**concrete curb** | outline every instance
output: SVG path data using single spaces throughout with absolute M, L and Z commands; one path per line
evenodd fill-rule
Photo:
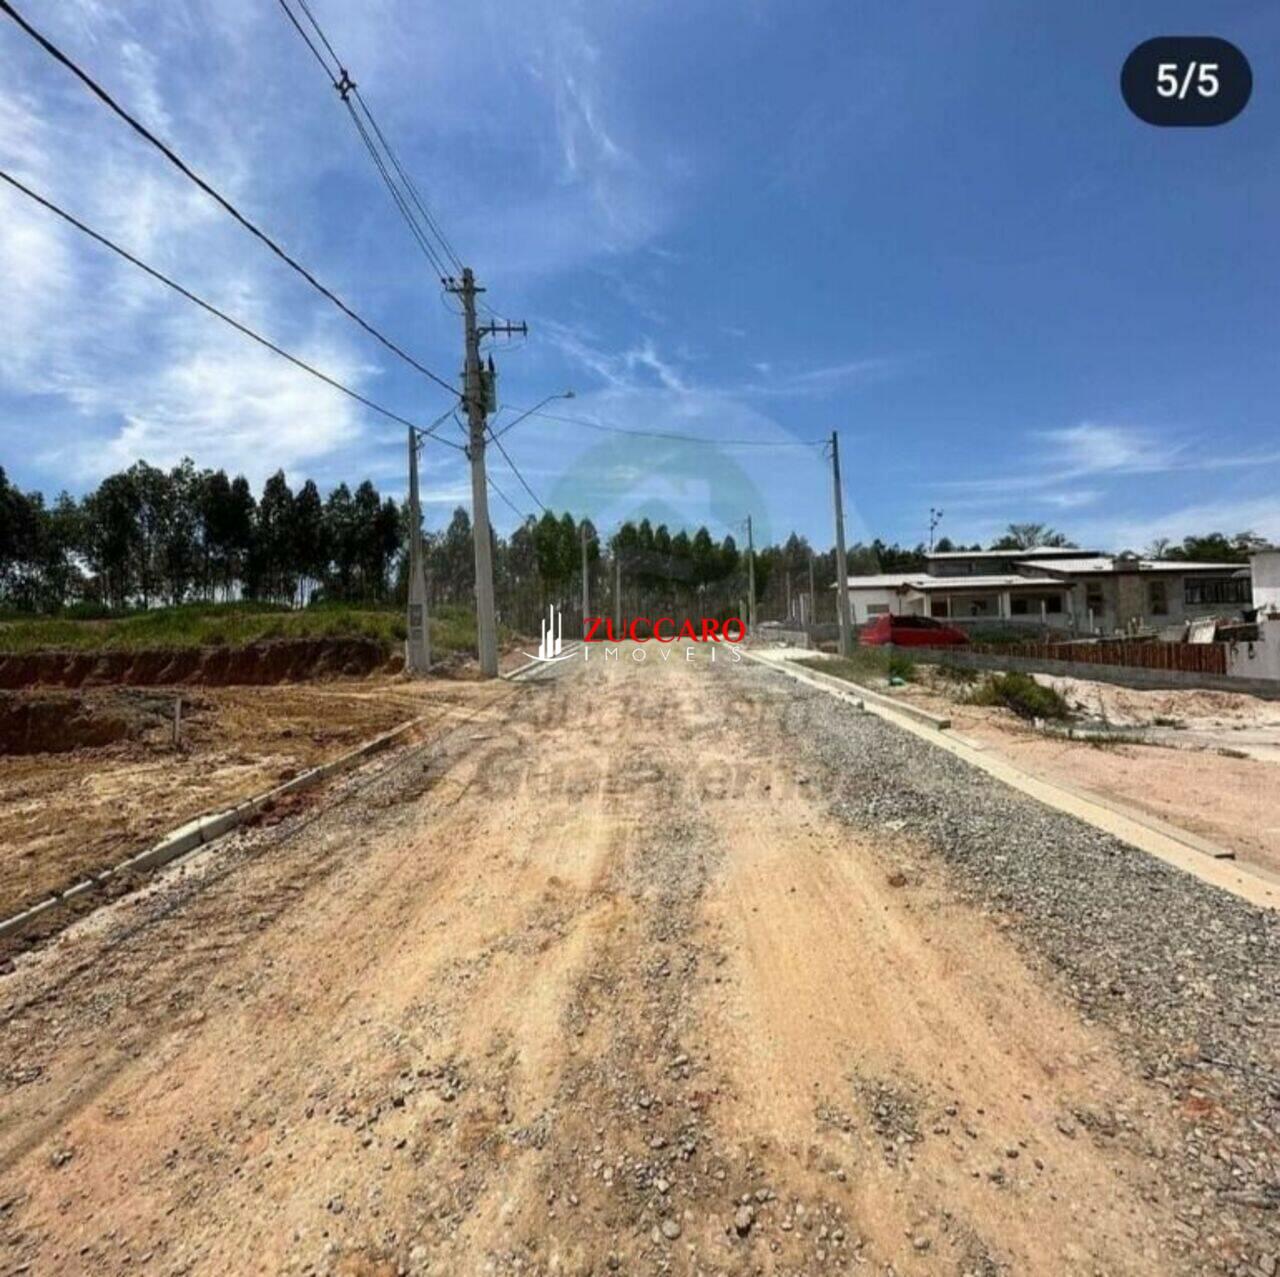
M 1258 907 L 1273 910 L 1280 909 L 1280 877 L 1254 865 L 1244 869 L 1233 860 L 1233 853 L 1193 834 L 1110 799 L 1034 775 L 1015 764 L 953 734 L 929 729 L 901 713 L 899 705 L 861 704 L 859 697 L 821 681 L 787 667 L 787 663 L 752 657 L 759 664 L 848 701 L 939 748 L 948 751 L 1014 789 L 1051 808 L 1066 813 L 1217 888 L 1225 890 Z
M 265 792 L 247 799 L 225 810 L 197 818 L 172 831 L 157 843 L 117 864 L 41 901 L 16 915 L 0 920 L 0 938 L 14 934 L 45 913 L 102 887 L 113 877 L 133 872 L 142 872 L 160 867 L 220 838 L 258 813 L 279 797 L 309 788 L 388 748 L 431 716 L 423 715 L 409 721 L 328 762 L 316 766 Z
M 781 669 L 791 677 L 839 695 L 865 710 L 869 705 L 892 710 L 926 726 L 939 730 L 948 730 L 952 724 L 950 718 L 935 714 L 919 707 L 902 702 L 844 679 L 805 667 L 800 670 L 792 668 L 794 662 L 773 660 L 759 654 L 744 650 L 744 656 L 770 668 Z

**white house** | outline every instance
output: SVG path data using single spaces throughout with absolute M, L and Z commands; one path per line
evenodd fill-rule
M 1021 561 L 1019 569 L 1056 578 L 1070 590 L 1068 608 L 1087 629 L 1107 633 L 1132 629 L 1164 629 L 1203 617 L 1235 617 L 1251 605 L 1250 571 L 1237 563 L 1207 563 L 1195 561 L 1151 560 L 1132 555 L 1097 555 L 1045 558 L 1038 549 Z
M 1257 611 L 1258 640 L 1233 642 L 1228 649 L 1228 672 L 1234 676 L 1251 678 L 1280 680 L 1280 548 L 1253 553 L 1250 564 L 1253 604 Z
M 1132 555 L 1111 555 L 1068 547 L 1038 547 L 1033 550 L 960 551 L 928 554 L 924 572 L 849 577 L 849 591 L 854 620 L 859 625 L 882 614 L 923 615 L 964 623 L 987 620 L 1033 623 L 1075 631 L 1109 633 L 1136 628 L 1161 629 L 1203 616 L 1233 616 L 1251 604 L 1250 572 L 1239 565 L 1142 559 Z M 1280 557 L 1266 566 L 1280 595 Z
M 944 619 L 976 620 L 1015 617 L 1039 620 L 1046 617 L 1048 624 L 1065 623 L 1068 591 L 1059 579 L 1008 573 L 950 577 L 932 576 L 926 573 L 849 577 L 850 601 L 854 622 L 860 624 L 886 613 L 898 615 L 926 615 Z
M 1254 553 L 1251 557 L 1251 573 L 1252 603 L 1261 615 L 1280 614 L 1280 549 L 1270 549 Z

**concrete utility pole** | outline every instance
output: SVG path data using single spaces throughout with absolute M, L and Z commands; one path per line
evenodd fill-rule
M 756 621 L 756 603 L 752 519 L 749 514 L 746 519 L 746 526 L 748 541 L 748 585 L 747 624 L 748 634 L 754 633 Z
M 585 519 L 580 526 L 582 583 L 581 588 L 583 633 L 586 634 L 586 620 L 589 613 L 589 576 L 588 543 L 586 524 Z
M 831 440 L 836 540 L 836 562 L 839 630 L 839 649 L 842 656 L 848 657 L 851 651 L 852 637 L 852 623 L 850 608 L 841 480 L 839 464 L 838 433 L 833 430 Z
M 409 466 L 409 554 L 406 657 L 406 670 L 412 674 L 426 674 L 430 666 L 430 645 L 426 587 L 421 538 L 421 520 L 418 467 L 419 446 L 418 431 L 413 427 L 408 429 Z
M 488 407 L 493 402 L 492 363 L 487 374 L 480 361 L 480 342 L 483 336 L 499 333 L 527 333 L 527 324 L 494 323 L 478 326 L 476 322 L 475 299 L 477 293 L 486 291 L 476 286 L 471 268 L 463 268 L 461 281 L 451 278 L 445 282 L 446 289 L 462 298 L 465 337 L 464 401 L 467 409 L 469 442 L 467 451 L 471 464 L 474 551 L 475 557 L 478 654 L 482 675 L 495 678 L 498 671 L 497 644 L 491 538 L 488 505 L 487 478 L 484 463 Z

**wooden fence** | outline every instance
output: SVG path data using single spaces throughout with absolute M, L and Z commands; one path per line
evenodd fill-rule
M 1152 640 L 1122 640 L 1089 642 L 1031 642 L 1008 644 L 974 643 L 958 650 L 988 655 L 1131 667 L 1191 673 L 1227 675 L 1227 647 L 1222 643 L 1200 644 L 1172 643 Z

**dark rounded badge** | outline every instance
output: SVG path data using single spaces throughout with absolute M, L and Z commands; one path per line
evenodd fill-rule
M 1167 127 L 1204 127 L 1224 124 L 1237 116 L 1249 101 L 1253 82 L 1251 67 L 1243 53 L 1227 40 L 1210 36 L 1169 36 L 1150 39 L 1137 46 L 1126 59 L 1121 74 L 1121 89 L 1125 102 L 1136 116 L 1152 125 Z

